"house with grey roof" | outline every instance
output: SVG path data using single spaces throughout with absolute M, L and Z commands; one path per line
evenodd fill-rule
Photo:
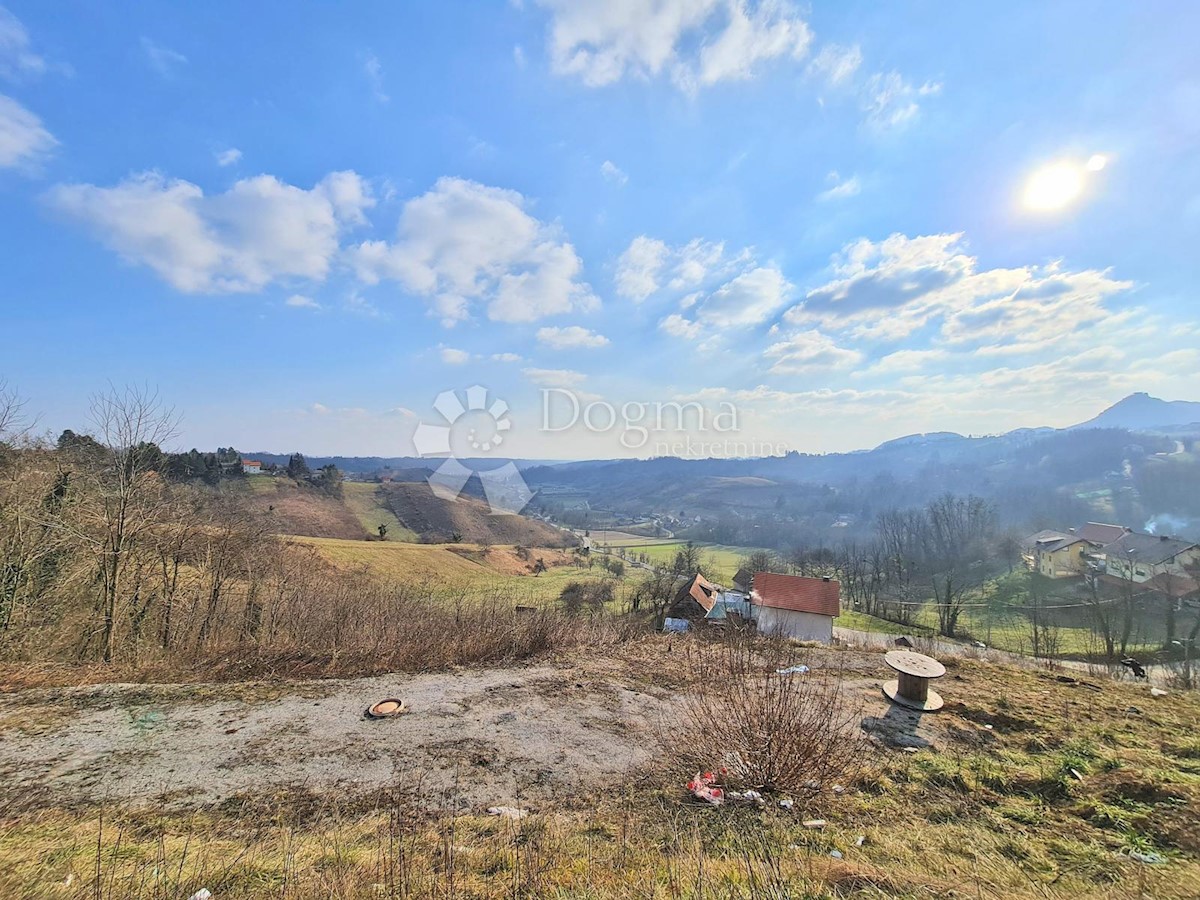
M 1183 596 L 1195 592 L 1200 571 L 1200 546 L 1194 542 L 1165 535 L 1158 535 L 1129 531 L 1104 547 L 1106 562 L 1106 575 L 1111 579 L 1118 579 L 1124 583 L 1140 584 L 1155 582 L 1151 586 L 1166 584 L 1170 586 L 1170 595 Z
M 1052 530 L 1044 530 L 1031 535 L 1022 542 L 1022 554 L 1028 568 L 1048 578 L 1078 577 L 1086 571 L 1091 546 L 1080 535 Z

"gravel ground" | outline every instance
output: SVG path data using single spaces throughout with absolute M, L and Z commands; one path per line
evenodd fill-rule
M 110 685 L 56 691 L 28 690 L 0 698 L 0 813 L 46 803 L 71 805 L 103 801 L 144 802 L 172 807 L 204 805 L 237 796 L 299 788 L 362 794 L 374 788 L 401 786 L 435 795 L 445 793 L 461 806 L 484 806 L 550 799 L 597 788 L 620 779 L 647 760 L 655 744 L 651 738 L 669 704 L 669 693 L 638 684 L 591 678 L 579 670 L 542 666 L 417 676 L 389 676 L 270 687 L 257 696 L 251 687 Z M 369 704 L 390 696 L 405 698 L 410 711 L 396 719 L 370 720 L 362 715 Z

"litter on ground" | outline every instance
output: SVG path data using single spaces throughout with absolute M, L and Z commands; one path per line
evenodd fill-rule
M 785 668 L 776 670 L 776 674 L 782 675 L 799 674 L 809 673 L 810 669 L 807 665 L 795 665 Z
M 512 819 L 520 819 L 526 817 L 530 812 L 523 808 L 518 808 L 507 806 L 495 806 L 488 808 L 487 812 L 491 815 Z
M 687 789 L 696 798 L 714 806 L 720 806 L 725 801 L 725 793 L 722 788 L 715 785 L 716 777 L 712 772 L 698 773 L 687 784 Z
M 1167 857 L 1154 851 L 1142 851 L 1129 849 L 1120 851 L 1119 855 L 1126 855 L 1131 859 L 1135 860 L 1144 864 L 1159 864 L 1167 862 Z
M 802 823 L 805 828 L 820 829 L 825 827 L 827 823 L 826 820 L 820 819 L 814 819 L 810 820 L 806 820 Z

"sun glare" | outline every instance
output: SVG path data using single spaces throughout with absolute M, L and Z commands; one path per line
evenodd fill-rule
M 1084 161 L 1076 160 L 1060 160 L 1046 165 L 1036 170 L 1028 179 L 1024 188 L 1022 199 L 1026 208 L 1037 211 L 1053 211 L 1062 209 L 1072 203 L 1083 193 L 1088 180 L 1107 167 L 1110 158 L 1103 154 L 1093 154 Z
M 1078 197 L 1084 186 L 1084 169 L 1078 165 L 1066 162 L 1062 162 L 1049 165 L 1035 172 L 1027 182 L 1024 193 L 1024 203 L 1028 208 L 1036 210 L 1055 210 L 1063 208 Z

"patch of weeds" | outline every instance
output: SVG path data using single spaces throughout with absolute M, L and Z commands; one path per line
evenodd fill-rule
M 984 756 L 978 756 L 971 761 L 971 769 L 976 780 L 982 785 L 999 793 L 1009 793 L 1012 787 L 1008 770 L 995 759 Z
M 1113 803 L 1097 802 L 1091 809 L 1086 818 L 1095 826 L 1109 830 L 1124 832 L 1131 832 L 1142 825 L 1148 817 L 1149 809 L 1140 804 L 1132 803 Z
M 1049 841 L 1047 849 L 1064 873 L 1070 873 L 1084 878 L 1094 883 L 1114 883 L 1119 879 L 1121 872 L 1119 859 L 1101 846 L 1070 839 Z
M 965 777 L 962 765 L 959 761 L 939 756 L 929 756 L 919 759 L 915 766 L 920 772 L 925 783 L 930 786 L 946 788 L 960 792 L 971 792 L 972 786 Z
M 1003 804 L 998 811 L 1001 816 L 1011 821 L 1028 826 L 1039 826 L 1045 821 L 1045 811 L 1043 806 L 1035 801 L 1027 803 L 1015 801 Z
M 1164 754 L 1178 759 L 1193 760 L 1200 760 L 1200 737 L 1194 737 L 1176 740 L 1166 745 L 1162 748 Z

